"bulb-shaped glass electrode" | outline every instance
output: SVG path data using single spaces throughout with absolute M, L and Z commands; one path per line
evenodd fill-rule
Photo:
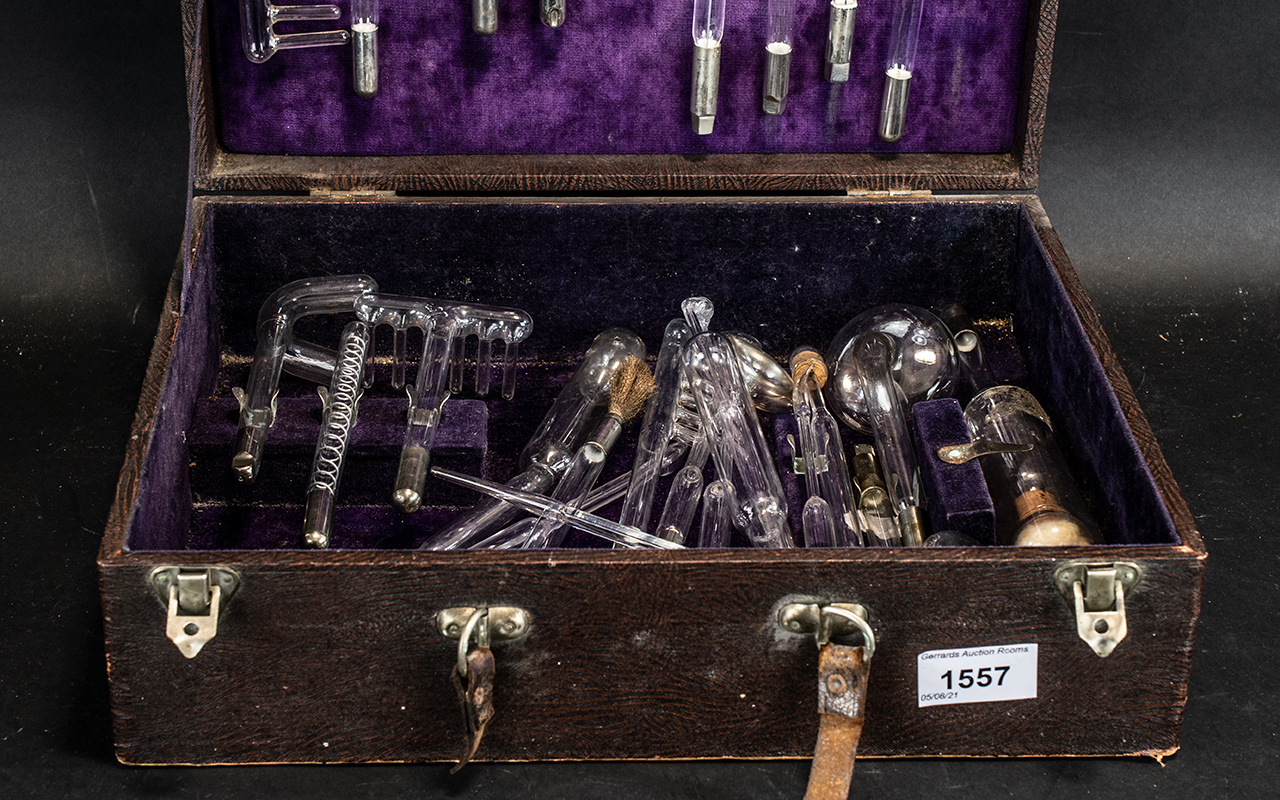
M 825 57 L 825 75 L 828 82 L 841 83 L 849 81 L 851 55 L 857 6 L 857 0 L 830 0 L 829 26 Z
M 973 438 L 1032 446 L 1028 451 L 988 455 L 980 460 L 996 508 L 997 537 L 1000 544 L 1053 546 L 1090 544 L 1103 541 L 1056 442 L 1046 411 L 1029 392 L 1018 387 L 1003 385 L 989 388 L 969 402 L 965 409 L 966 423 Z
M 763 111 L 769 115 L 779 115 L 783 113 L 788 93 L 794 19 L 795 15 L 794 0 L 769 0 L 768 5 L 766 41 L 766 65 L 763 94 Z
M 371 97 L 376 93 L 378 80 L 377 48 L 378 14 L 379 0 L 353 0 L 351 29 L 353 44 L 353 89 L 360 97 Z
M 886 80 L 878 136 L 885 142 L 897 142 L 902 136 L 910 80 L 913 72 L 924 0 L 895 0 L 890 30 L 889 54 L 886 65 Z
M 725 15 L 725 0 L 694 0 L 692 34 L 694 45 L 694 57 L 691 102 L 691 116 L 694 132 L 700 135 L 712 134 L 715 121 L 720 65 L 721 41 L 724 33 Z

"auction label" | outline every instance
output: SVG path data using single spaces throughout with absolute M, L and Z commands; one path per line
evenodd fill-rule
M 995 702 L 1037 698 L 1038 644 L 1013 644 L 986 647 L 930 651 L 919 654 L 917 661 L 918 707 L 950 704 Z

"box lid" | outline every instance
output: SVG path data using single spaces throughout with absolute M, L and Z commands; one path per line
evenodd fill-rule
M 894 3 L 867 3 L 857 10 L 849 83 L 833 84 L 823 78 L 829 11 L 825 3 L 796 8 L 788 103 L 780 117 L 761 111 L 768 1 L 746 0 L 727 9 L 715 132 L 699 137 L 689 124 L 693 46 L 689 0 L 621 0 L 567 5 L 564 24 L 555 30 L 540 24 L 536 0 L 500 4 L 498 32 L 484 38 L 471 30 L 470 3 L 431 4 L 421 0 L 383 4 L 378 31 L 379 90 L 370 98 L 352 90 L 352 46 L 280 50 L 258 64 L 242 53 L 238 0 L 183 0 L 196 188 L 219 191 L 370 191 L 526 193 L 814 192 L 848 190 L 1026 190 L 1036 186 L 1057 4 L 1055 0 L 933 0 L 925 5 L 902 139 L 890 145 L 876 137 Z M 277 22 L 277 33 L 346 29 L 349 9 L 342 5 L 337 22 Z

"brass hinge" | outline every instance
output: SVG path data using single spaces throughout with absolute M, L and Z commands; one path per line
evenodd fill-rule
M 910 189 L 902 188 L 882 190 L 875 190 L 855 188 L 846 188 L 847 197 L 886 199 L 918 199 L 932 197 L 932 191 L 927 189 Z
M 393 199 L 398 196 L 394 190 L 357 189 L 337 190 L 331 187 L 310 187 L 310 196 L 341 200 L 376 200 Z

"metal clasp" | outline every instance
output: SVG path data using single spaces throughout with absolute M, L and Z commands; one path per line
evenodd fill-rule
M 939 447 L 936 452 L 939 459 L 948 464 L 964 464 L 974 459 L 990 455 L 1028 452 L 1033 449 L 1033 445 L 1009 443 L 985 439 L 979 439 L 971 442 Z
M 150 573 L 148 581 L 157 598 L 166 609 L 166 635 L 187 659 L 194 658 L 208 641 L 216 636 L 218 618 L 240 587 L 241 579 L 236 571 L 223 567 L 186 567 L 169 566 L 157 568 Z
M 864 641 L 864 659 L 870 659 L 875 649 L 874 633 L 867 621 L 867 609 L 860 604 L 850 603 L 819 604 L 815 603 L 789 603 L 782 606 L 777 613 L 777 625 L 791 633 L 815 635 L 819 648 L 835 638 L 841 638 L 861 633 Z
M 1125 597 L 1134 590 L 1141 578 L 1141 571 L 1137 564 L 1126 562 L 1108 563 L 1074 563 L 1061 565 L 1054 573 L 1054 583 L 1075 614 L 1078 634 L 1094 651 L 1100 657 L 1107 657 L 1127 635 Z
M 447 638 L 459 640 L 458 661 L 458 673 L 466 677 L 466 656 L 470 640 L 475 637 L 479 647 L 489 647 L 491 641 L 508 641 L 522 637 L 529 631 L 530 617 L 526 611 L 517 607 L 496 606 L 492 607 L 455 607 L 439 611 L 435 617 L 438 631 Z

